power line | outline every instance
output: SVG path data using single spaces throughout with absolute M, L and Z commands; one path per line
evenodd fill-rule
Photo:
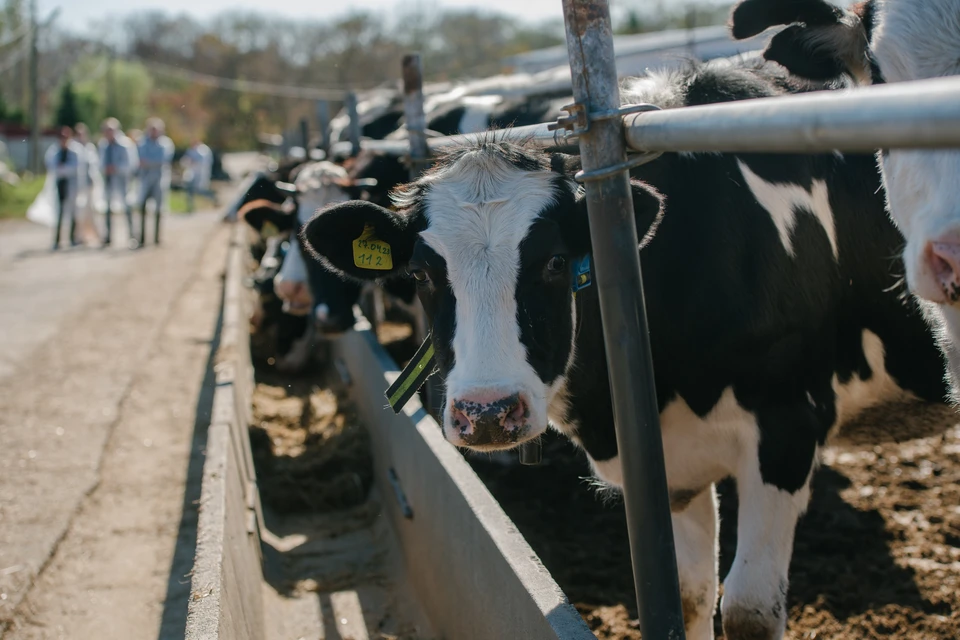
M 246 93 L 250 93 L 311 100 L 342 100 L 350 92 L 346 90 L 290 86 L 221 77 L 200 73 L 161 63 L 139 59 L 139 62 L 160 73 L 210 87 Z

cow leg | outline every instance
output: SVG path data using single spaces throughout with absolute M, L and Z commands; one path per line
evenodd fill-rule
M 795 403 L 762 409 L 757 413 L 758 425 L 753 442 L 743 447 L 736 477 L 739 498 L 738 543 L 733 565 L 724 583 L 724 594 L 721 607 L 725 637 L 731 640 L 779 640 L 786 630 L 788 573 L 797 521 L 806 509 L 810 495 L 810 479 L 816 454 L 818 421 L 807 403 Z
M 672 518 L 681 590 L 681 596 L 687 640 L 710 640 L 714 639 L 713 620 L 717 597 L 717 509 L 715 489 L 712 485 L 697 495 L 684 506 L 674 504 Z

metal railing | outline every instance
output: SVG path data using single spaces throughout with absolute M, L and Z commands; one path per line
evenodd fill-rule
M 684 635 L 677 570 L 635 226 L 628 178 L 629 152 L 648 152 L 648 158 L 659 152 L 869 152 L 877 149 L 960 148 L 960 77 L 740 101 L 732 103 L 621 113 L 608 0 L 562 0 L 575 103 L 570 116 L 560 121 L 497 131 L 498 138 L 539 144 L 545 148 L 581 153 L 593 249 L 594 275 L 599 294 L 615 418 L 641 631 L 645 638 L 680 640 Z M 417 95 L 418 59 L 406 58 L 403 68 L 411 80 L 406 89 L 408 111 L 414 124 L 409 140 L 357 140 L 359 127 L 354 119 L 352 141 L 330 144 L 331 155 L 352 155 L 363 149 L 412 158 L 411 177 L 424 164 L 423 108 L 410 102 Z M 426 139 L 426 148 L 434 152 L 480 139 L 489 132 Z M 570 130 L 559 127 L 565 119 Z

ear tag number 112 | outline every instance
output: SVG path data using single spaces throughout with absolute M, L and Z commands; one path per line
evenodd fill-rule
M 373 270 L 391 270 L 393 267 L 391 247 L 388 243 L 376 237 L 373 226 L 365 223 L 362 235 L 353 241 L 353 254 L 355 266 L 359 268 Z

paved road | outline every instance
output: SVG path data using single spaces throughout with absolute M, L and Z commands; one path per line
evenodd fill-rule
M 191 519 L 196 517 L 189 495 L 188 475 L 199 473 L 207 395 L 200 392 L 211 384 L 207 373 L 217 325 L 229 228 L 210 212 L 187 216 L 167 216 L 164 245 L 133 252 L 125 249 L 48 251 L 49 231 L 26 223 L 0 224 L 0 636 L 7 638 L 182 638 L 182 604 L 189 586 Z

